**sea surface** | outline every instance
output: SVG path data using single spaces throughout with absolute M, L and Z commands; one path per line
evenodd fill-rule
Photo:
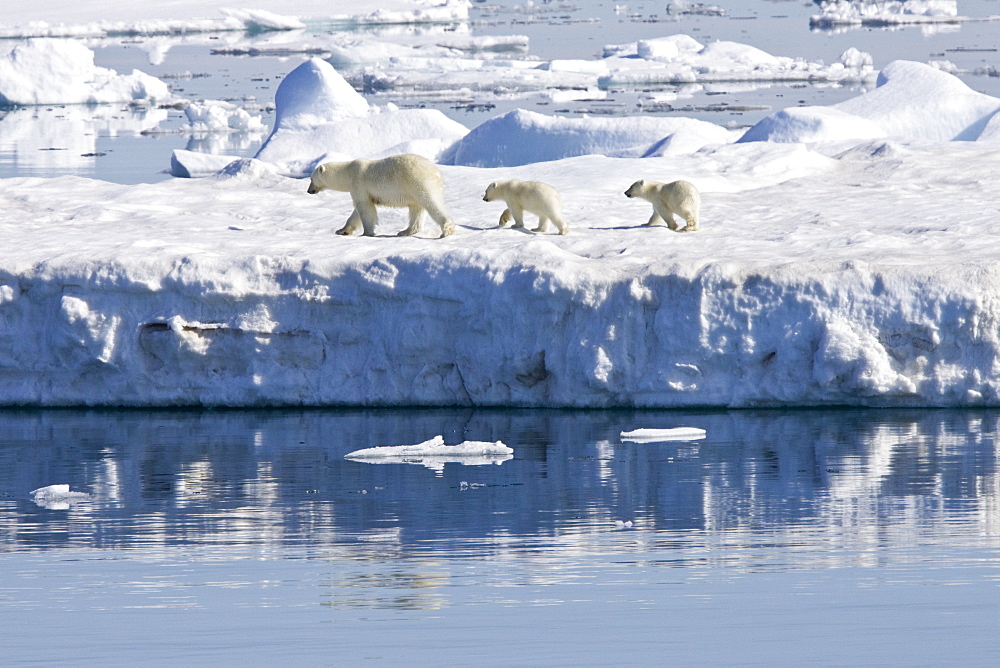
M 294 48 L 325 43 L 323 37 L 333 33 L 411 41 L 419 33 L 428 44 L 457 32 L 478 36 L 527 36 L 528 51 L 504 54 L 507 58 L 592 59 L 601 57 L 604 46 L 685 33 L 705 44 L 722 39 L 750 45 L 774 55 L 833 63 L 850 47 L 872 54 L 875 69 L 897 59 L 943 63 L 973 89 L 1000 98 L 1000 21 L 990 20 L 886 28 L 810 29 L 809 17 L 819 12 L 815 4 L 798 0 L 721 1 L 712 3 L 686 3 L 689 13 L 668 13 L 666 1 L 652 0 L 617 2 L 598 0 L 524 2 L 516 0 L 474 2 L 469 23 L 459 25 L 387 26 L 362 29 L 346 25 L 310 24 L 302 34 L 264 33 L 249 36 L 229 33 L 144 37 L 132 35 L 82 41 L 95 52 L 95 64 L 125 73 L 138 69 L 167 81 L 175 95 L 188 101 L 221 100 L 236 103 L 272 126 L 274 93 L 284 76 L 312 53 L 295 53 Z M 0 177 L 72 174 L 127 184 L 168 180 L 172 150 L 182 149 L 242 157 L 255 155 L 267 133 L 202 133 L 189 131 L 184 112 L 176 107 L 145 109 L 125 105 L 51 105 L 0 110 Z M 758 82 L 702 85 L 621 86 L 557 102 L 545 93 L 464 91 L 449 95 L 403 90 L 366 91 L 371 104 L 436 108 L 471 128 L 496 115 L 517 108 L 570 117 L 640 115 L 693 117 L 733 128 L 746 128 L 773 112 L 790 106 L 833 104 L 863 93 L 865 86 L 818 83 Z M 1000 16 L 1000 0 L 960 0 L 957 13 L 977 20 Z M 234 40 L 242 47 L 273 46 L 272 41 L 287 42 L 289 53 L 266 55 L 226 55 Z M 341 71 L 357 88 L 364 89 L 364 68 Z M 11 40 L 0 40 L 0 52 L 12 46 Z
M 0 665 L 401 665 L 995 665 L 1000 648 L 1000 410 L 598 411 L 417 409 L 411 410 L 200 411 L 5 410 L 0 415 Z M 501 440 L 515 450 L 512 458 L 495 462 L 356 462 L 343 456 L 358 448 L 419 443 L 441 434 L 447 443 Z M 639 443 L 622 441 L 622 430 L 675 427 L 704 428 L 702 439 Z M 63 502 L 34 500 L 31 491 L 55 483 L 86 495 Z

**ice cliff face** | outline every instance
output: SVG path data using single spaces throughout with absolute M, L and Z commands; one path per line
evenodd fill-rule
M 707 266 L 691 274 L 653 267 L 640 273 L 601 270 L 541 239 L 522 249 L 522 261 L 512 266 L 463 250 L 428 255 L 387 253 L 383 259 L 325 270 L 257 258 L 255 266 L 212 267 L 212 280 L 198 263 L 180 262 L 160 282 L 104 265 L 67 273 L 41 270 L 19 280 L 0 278 L 0 398 L 6 404 L 215 405 L 465 405 L 606 407 L 611 406 L 749 406 L 835 404 L 902 405 L 1000 405 L 1000 302 L 984 286 L 997 284 L 998 268 L 971 268 L 942 276 L 931 267 L 922 272 L 875 270 L 858 263 L 803 268 Z

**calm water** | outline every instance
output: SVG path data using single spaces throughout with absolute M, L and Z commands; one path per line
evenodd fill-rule
M 203 664 L 562 664 L 994 665 L 1000 650 L 1000 411 L 591 412 L 442 410 L 186 412 L 4 411 L 0 415 L 0 664 Z M 447 442 L 503 439 L 516 453 L 502 464 L 371 464 L 343 459 L 354 448 L 418 443 L 440 433 Z M 697 426 L 708 431 L 704 440 L 638 444 L 620 442 L 622 429 Z M 58 482 L 90 496 L 61 509 L 38 506 L 28 492 Z
M 872 54 L 876 69 L 895 59 L 952 62 L 963 81 L 976 91 L 1000 97 L 1000 78 L 987 74 L 1000 68 L 1000 21 L 889 29 L 810 30 L 809 17 L 818 12 L 815 4 L 793 0 L 721 1 L 700 4 L 721 7 L 725 15 L 668 15 L 661 0 L 550 2 L 525 3 L 520 0 L 474 2 L 470 23 L 457 26 L 381 27 L 367 31 L 385 41 L 411 41 L 417 34 L 429 46 L 458 32 L 474 35 L 526 35 L 529 39 L 528 53 L 511 53 L 509 57 L 592 59 L 599 57 L 605 45 L 685 33 L 706 44 L 716 40 L 730 40 L 754 46 L 772 54 L 833 63 L 851 46 Z M 267 133 L 202 134 L 185 131 L 186 116 L 177 109 L 142 110 L 116 105 L 94 107 L 72 105 L 0 110 L 0 177 L 74 174 L 122 183 L 146 183 L 168 178 L 172 150 L 183 149 L 235 156 L 254 156 Z M 514 90 L 495 93 L 485 81 L 483 91 L 417 92 L 402 90 L 368 92 L 372 104 L 436 108 L 470 127 L 516 107 L 557 115 L 677 115 L 697 118 L 736 128 L 749 126 L 777 109 L 804 104 L 830 105 L 863 93 L 862 86 L 750 83 L 674 86 L 617 87 L 593 98 L 553 101 L 548 95 Z M 167 81 L 176 96 L 189 100 L 224 99 L 262 116 L 265 126 L 272 124 L 274 92 L 283 77 L 307 56 L 231 56 L 218 53 L 228 47 L 266 47 L 273 44 L 324 44 L 327 33 L 347 31 L 346 26 L 312 25 L 305 33 L 201 34 L 146 38 L 130 36 L 84 42 L 95 51 L 96 64 L 123 72 L 139 69 Z M 1000 15 L 1000 0 L 961 0 L 958 14 L 978 18 Z M 358 88 L 363 88 L 364 72 L 362 67 L 341 71 Z M 671 105 L 648 104 L 651 95 L 677 94 Z M 0 41 L 0 52 L 10 45 Z

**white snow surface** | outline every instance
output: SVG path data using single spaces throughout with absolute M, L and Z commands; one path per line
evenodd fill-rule
M 646 119 L 556 119 L 521 111 L 492 119 L 470 132 L 441 118 L 367 105 L 324 61 L 308 60 L 285 77 L 276 95 L 278 122 L 256 158 L 199 167 L 209 178 L 129 186 L 76 177 L 4 179 L 0 190 L 0 403 L 13 405 L 214 406 L 311 405 L 649 406 L 759 406 L 844 404 L 890 406 L 1000 405 L 1000 265 L 996 222 L 1000 201 L 989 167 L 1000 159 L 996 98 L 972 92 L 951 75 L 918 63 L 895 62 L 882 69 L 876 89 L 833 107 L 780 112 L 736 142 L 734 134 L 710 124 Z M 406 224 L 405 210 L 382 209 L 378 238 L 336 236 L 354 207 L 346 193 L 307 194 L 303 176 L 318 160 L 418 151 L 441 156 L 446 204 L 459 230 L 446 239 L 394 237 Z M 564 237 L 496 227 L 496 209 L 481 202 L 486 184 L 504 178 L 545 181 L 561 191 L 571 233 Z M 703 194 L 701 230 L 693 234 L 646 226 L 651 205 L 622 195 L 638 179 L 692 181 Z
M 707 434 L 704 429 L 692 427 L 678 427 L 674 428 L 642 428 L 620 433 L 621 441 L 640 442 L 660 442 L 678 440 L 697 440 L 705 438 Z

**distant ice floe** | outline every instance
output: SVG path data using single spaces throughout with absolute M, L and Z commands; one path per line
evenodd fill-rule
M 816 3 L 820 8 L 820 13 L 810 17 L 810 25 L 815 28 L 833 28 L 845 26 L 894 26 L 916 24 L 920 25 L 990 20 L 1000 20 L 1000 17 L 975 18 L 958 16 L 957 0 L 823 0 Z
M 490 442 L 466 441 L 456 445 L 445 445 L 442 435 L 438 436 L 417 445 L 383 446 L 357 450 L 344 455 L 346 459 L 371 463 L 396 463 L 419 464 L 440 472 L 446 463 L 459 463 L 465 465 L 485 465 L 492 464 L 499 465 L 513 457 L 513 450 L 500 441 Z
M 69 484 L 55 484 L 33 490 L 30 493 L 34 502 L 41 507 L 49 509 L 60 510 L 69 509 L 73 504 L 90 499 L 89 493 L 70 491 Z
M 688 35 L 678 34 L 662 38 L 643 40 L 631 44 L 605 46 L 603 62 L 608 72 L 598 78 L 600 87 L 619 85 L 754 81 L 800 81 L 861 82 L 875 77 L 871 58 L 858 58 L 859 52 L 853 48 L 844 53 L 839 62 L 827 65 L 798 58 L 775 56 L 755 47 L 731 41 L 717 41 L 704 45 Z
M 0 23 L 0 38 L 37 37 L 101 37 L 131 35 L 163 35 L 239 31 L 253 32 L 301 30 L 307 26 L 300 18 L 262 9 L 217 8 L 219 16 L 212 18 L 193 17 L 178 19 L 155 18 L 156 9 L 154 4 L 152 11 L 128 12 L 135 17 L 126 20 L 72 21 L 32 20 L 20 23 Z M 335 13 L 313 14 L 308 19 L 314 22 L 339 23 L 349 25 L 408 24 L 465 22 L 468 18 L 470 3 L 466 0 L 418 0 L 404 3 L 387 3 L 391 6 L 371 12 L 356 14 Z M 4 21 L 7 17 L 0 15 L 0 21 Z
M 688 441 L 704 439 L 706 436 L 706 430 L 699 428 L 687 427 L 661 429 L 645 428 L 621 432 L 620 437 L 622 441 L 638 442 L 656 442 L 680 440 Z
M 403 46 L 370 38 L 351 44 L 343 42 L 330 50 L 331 62 L 344 71 L 345 76 L 373 92 L 386 91 L 441 95 L 443 91 L 494 91 L 497 95 L 516 96 L 543 90 L 580 90 L 595 91 L 614 87 L 661 84 L 797 81 L 851 83 L 869 81 L 875 77 L 871 57 L 858 58 L 859 51 L 850 48 L 837 63 L 829 64 L 773 55 L 751 46 L 729 41 L 716 41 L 706 45 L 687 35 L 678 35 L 604 47 L 603 56 L 596 59 L 558 59 L 542 61 L 531 58 L 504 58 L 502 52 L 471 57 L 461 53 L 442 53 L 440 47 L 430 48 L 424 45 Z
M 86 104 L 123 102 L 142 103 L 168 100 L 172 97 L 166 84 L 158 79 L 137 70 L 127 75 L 120 74 L 111 69 L 94 66 L 94 52 L 76 41 L 33 38 L 19 43 L 0 58 L 0 106 L 59 104 Z

